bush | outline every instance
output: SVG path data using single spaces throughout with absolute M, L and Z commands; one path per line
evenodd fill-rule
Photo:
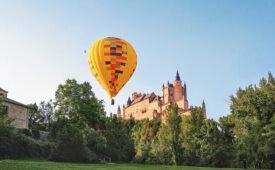
M 26 136 L 30 136 L 31 138 L 32 135 L 31 130 L 27 129 L 18 129 L 18 133 L 22 134 Z
M 96 155 L 88 149 L 86 142 L 84 138 L 83 132 L 75 125 L 67 121 L 67 122 L 62 128 L 58 130 L 56 138 L 57 144 L 56 148 L 55 149 L 51 155 L 50 160 L 64 162 L 94 162 L 96 159 Z
M 46 142 L 38 141 L 34 139 L 21 134 L 22 133 L 17 133 L 12 130 L 12 128 L 2 127 L 0 127 L 0 159 L 15 158 L 42 158 L 47 159 L 50 154 L 53 147 L 53 144 Z
M 32 137 L 35 139 L 40 139 L 40 134 L 39 130 L 32 130 Z

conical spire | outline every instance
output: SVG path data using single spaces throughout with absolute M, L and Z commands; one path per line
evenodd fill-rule
M 119 104 L 118 107 L 118 111 L 121 111 L 120 106 Z
M 162 86 L 164 89 L 164 82 Z
M 131 105 L 131 101 L 132 102 L 129 96 L 127 103 L 127 105 Z
M 180 77 L 177 69 L 176 77 L 175 80 L 180 81 Z
M 205 105 L 205 103 L 203 99 L 202 105 Z

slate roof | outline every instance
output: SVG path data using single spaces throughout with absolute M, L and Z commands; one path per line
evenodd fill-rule
M 27 108 L 29 107 L 21 103 L 14 100 L 10 99 L 6 97 L 4 97 L 4 101 L 8 103 L 14 104 L 20 106 Z
M 132 101 L 131 105 L 135 104 L 144 100 L 148 99 L 149 97 L 149 100 L 151 96 L 156 94 L 152 93 L 149 93 L 151 94 L 143 94 L 135 99 L 135 100 Z M 152 99 L 151 100 L 153 100 L 155 99 L 155 97 Z M 152 101 L 148 101 L 150 102 Z
M 0 91 L 3 91 L 7 93 L 9 91 L 3 90 L 5 89 L 0 88 Z
M 175 80 L 179 81 L 180 79 L 180 77 L 178 71 L 177 71 Z

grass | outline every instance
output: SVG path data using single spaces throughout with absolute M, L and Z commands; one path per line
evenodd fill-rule
M 241 168 L 233 169 L 235 168 L 217 168 L 201 167 L 179 166 L 173 166 L 157 165 L 135 164 L 94 164 L 72 163 L 62 163 L 54 162 L 39 160 L 6 160 L 4 161 L 0 161 L 0 170 L 43 170 L 47 169 L 56 170 L 60 169 L 65 170 L 77 169 L 78 170 L 132 170 L 141 170 L 139 169 L 146 170 L 214 170 L 220 170 L 218 169 L 225 170 L 241 170 Z

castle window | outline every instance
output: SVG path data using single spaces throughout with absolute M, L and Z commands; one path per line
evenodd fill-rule
M 141 112 L 143 113 L 146 113 L 147 109 L 146 111 L 146 107 L 144 110 L 143 108 Z

